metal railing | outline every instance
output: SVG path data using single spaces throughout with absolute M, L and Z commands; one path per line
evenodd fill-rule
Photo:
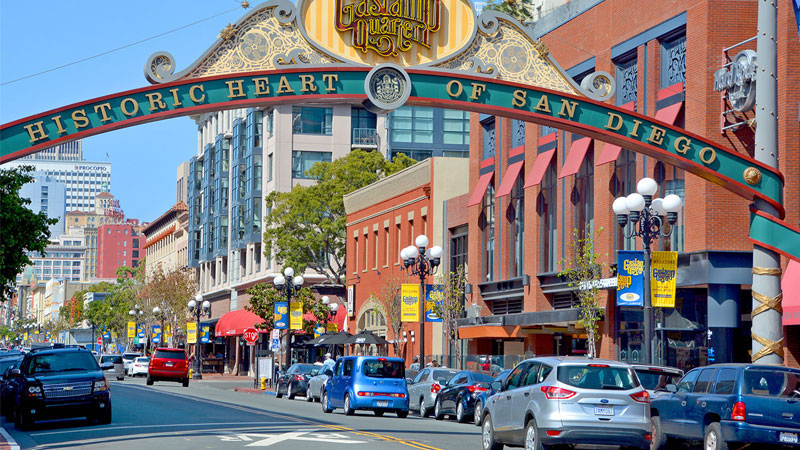
M 377 134 L 377 130 L 373 128 L 352 128 L 352 136 L 351 147 L 377 147 L 379 139 Z

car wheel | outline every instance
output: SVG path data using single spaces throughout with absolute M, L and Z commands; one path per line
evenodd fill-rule
M 728 446 L 722 435 L 720 426 L 718 422 L 713 422 L 708 425 L 705 430 L 704 437 L 703 448 L 706 450 L 728 450 Z
M 542 450 L 546 447 L 541 443 L 539 432 L 534 419 L 532 419 L 527 422 L 525 433 L 525 450 Z
M 323 413 L 331 413 L 333 409 L 330 407 L 329 402 L 328 395 L 326 391 L 325 390 L 322 394 L 321 399 L 322 409 Z
M 14 424 L 17 429 L 24 431 L 29 428 L 30 421 L 26 414 L 20 410 L 22 408 L 15 408 L 14 413 Z
M 464 410 L 463 402 L 460 398 L 457 402 L 456 417 L 457 422 L 462 423 L 466 422 L 466 414 Z
M 384 415 L 384 411 L 380 410 L 375 410 L 374 412 L 375 416 L 380 417 L 382 417 Z
M 117 377 L 117 381 L 122 381 L 124 380 L 124 376 L 122 377 Z
M 291 400 L 293 400 L 294 399 L 296 394 L 293 392 L 292 385 L 290 382 L 287 386 L 287 398 Z
M 420 406 L 419 413 L 420 417 L 424 417 L 423 418 L 428 416 L 428 409 L 429 409 L 426 404 L 425 400 L 424 398 L 420 400 Z
M 306 396 L 306 401 L 309 402 L 313 402 L 314 400 L 314 398 L 312 394 L 310 389 L 307 389 Z
M 183 387 L 188 387 L 189 385 L 189 379 L 188 377 L 184 379 L 183 378 L 182 383 Z
M 349 416 L 353 415 L 355 411 L 352 408 L 349 394 L 346 394 L 344 400 L 344 413 Z
M 475 406 L 474 417 L 474 423 L 475 425 L 480 427 L 481 425 L 481 418 L 483 406 L 482 407 L 482 402 L 478 401 Z
M 97 416 L 97 423 L 103 425 L 109 425 L 112 421 L 112 413 L 111 406 L 110 402 L 106 405 L 108 406 L 100 411 Z
M 437 399 L 435 402 L 434 409 L 434 418 L 437 420 L 442 420 L 444 419 L 444 415 L 442 411 L 441 410 L 441 404 L 440 400 Z
M 662 433 L 662 429 L 660 420 L 660 416 L 651 416 L 651 439 L 650 450 L 660 450 L 666 447 L 666 436 Z
M 282 398 L 283 394 L 281 394 L 280 389 L 280 384 L 278 383 L 276 383 L 275 391 L 276 397 L 277 398 L 279 399 Z
M 146 384 L 149 386 L 153 385 L 154 382 L 152 378 L 148 375 L 147 377 Z
M 408 415 L 408 411 L 397 411 L 396 414 L 398 418 L 402 418 L 403 419 L 407 417 Z
M 504 446 L 496 441 L 491 416 L 487 415 L 483 420 L 482 433 L 482 440 L 483 450 L 500 450 Z

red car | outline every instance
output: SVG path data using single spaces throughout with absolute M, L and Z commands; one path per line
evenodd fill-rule
M 181 382 L 185 388 L 189 386 L 189 360 L 184 349 L 166 348 L 157 348 L 152 357 L 149 364 L 146 385 L 152 385 L 154 381 L 172 381 Z

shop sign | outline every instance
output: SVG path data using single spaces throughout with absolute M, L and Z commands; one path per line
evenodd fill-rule
M 274 328 L 278 330 L 282 329 L 286 329 L 288 326 L 288 302 L 276 302 L 274 308 Z
M 678 256 L 677 252 L 661 251 L 656 251 L 652 253 L 651 266 L 651 298 L 653 307 L 675 308 L 677 262 Z
M 302 302 L 290 302 L 290 330 L 303 330 L 303 306 Z
M 197 324 L 194 322 L 188 322 L 186 325 L 186 331 L 187 343 L 192 344 L 197 343 Z
M 442 319 L 434 312 L 434 305 L 437 305 L 441 309 L 443 309 L 444 290 L 444 285 L 426 285 L 425 319 L 426 322 L 442 322 Z
M 720 92 L 727 92 L 727 97 L 733 109 L 737 111 L 747 111 L 753 108 L 755 104 L 756 81 L 757 59 L 756 52 L 752 50 L 744 50 L 737 54 L 733 61 L 721 69 L 717 70 L 714 75 L 714 90 Z
M 644 256 L 642 251 L 618 251 L 617 278 L 617 306 L 643 306 Z
M 402 302 L 401 307 L 401 322 L 419 322 L 419 284 L 404 284 L 401 285 L 401 298 Z

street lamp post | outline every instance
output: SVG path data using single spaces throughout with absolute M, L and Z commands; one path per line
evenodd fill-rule
M 682 206 L 682 201 L 680 197 L 674 194 L 667 195 L 663 198 L 652 199 L 658 189 L 656 181 L 651 178 L 643 178 L 637 184 L 637 192 L 616 199 L 613 203 L 612 208 L 617 218 L 618 225 L 623 228 L 629 223 L 633 224 L 633 228 L 630 233 L 625 233 L 625 238 L 640 237 L 642 241 L 644 250 L 644 285 L 643 289 L 644 317 L 643 355 L 645 364 L 652 364 L 653 318 L 650 285 L 651 243 L 660 237 L 669 237 L 673 230 L 672 226 L 677 222 L 678 214 Z M 663 230 L 664 222 L 664 215 L 671 228 L 666 234 Z
M 129 310 L 129 317 L 130 315 L 135 324 L 135 328 L 137 331 L 137 336 L 138 334 L 139 320 L 142 319 L 143 314 L 144 316 L 144 311 L 142 310 L 138 304 L 135 304 L 133 309 Z
M 276 289 L 286 295 L 286 302 L 290 304 L 292 296 L 296 296 L 297 292 L 301 289 L 305 281 L 302 275 L 295 276 L 294 268 L 289 267 L 285 267 L 282 275 L 280 274 L 273 279 L 273 283 Z M 291 364 L 291 327 L 290 325 L 286 335 L 286 350 L 285 371 Z M 289 312 L 289 316 L 291 316 L 291 309 Z M 288 321 L 291 322 L 291 317 Z
M 201 327 L 200 320 L 202 316 L 211 317 L 210 302 L 207 300 L 203 301 L 201 294 L 197 294 L 195 299 L 189 301 L 187 305 L 190 313 L 194 315 L 196 320 L 195 339 L 195 352 L 193 376 L 194 379 L 202 379 L 202 353 L 200 347 L 200 331 Z
M 166 334 L 164 328 L 164 324 L 165 314 L 159 306 L 155 306 L 153 309 L 153 314 L 156 320 L 160 321 L 161 329 L 160 344 L 165 347 L 165 340 L 164 338 Z
M 411 246 L 404 248 L 401 252 L 401 257 L 404 263 L 405 268 L 410 275 L 419 277 L 420 285 L 419 292 L 420 314 L 420 328 L 419 332 L 420 352 L 420 370 L 425 369 L 425 281 L 426 277 L 435 274 L 439 265 L 443 251 L 440 246 L 434 246 L 426 250 L 429 243 L 427 236 L 423 235 L 418 235 L 415 240 L 416 246 Z

